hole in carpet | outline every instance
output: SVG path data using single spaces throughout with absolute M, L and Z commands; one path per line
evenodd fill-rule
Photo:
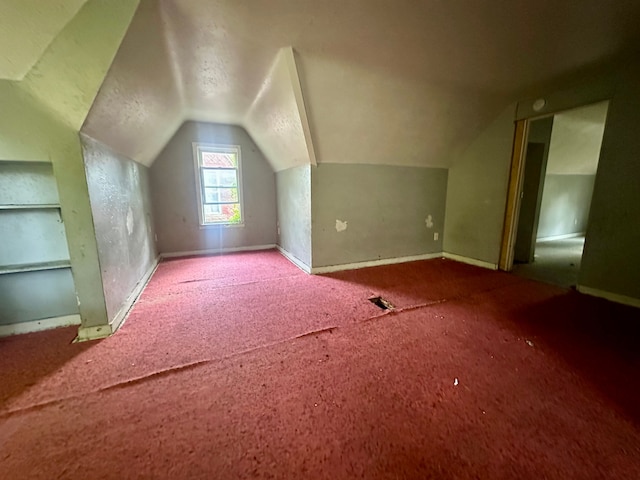
M 393 304 L 387 300 L 379 296 L 375 296 L 377 297 L 372 297 L 368 299 L 370 302 L 374 304 L 380 308 L 384 310 L 392 310 L 395 308 Z

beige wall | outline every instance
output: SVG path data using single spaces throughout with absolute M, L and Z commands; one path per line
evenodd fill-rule
M 491 122 L 449 169 L 445 224 L 444 248 L 446 252 L 497 265 L 499 259 L 510 164 L 514 127 L 515 104 L 510 106 Z
M 190 122 L 185 122 L 154 162 L 150 170 L 150 176 L 153 210 L 158 240 L 157 245 L 159 253 L 185 252 L 271 245 L 276 244 L 276 192 L 274 172 L 256 145 L 243 128 L 235 126 Z M 215 226 L 199 227 L 198 202 L 192 142 L 214 143 L 240 145 L 242 162 L 243 200 L 243 209 L 244 226 Z

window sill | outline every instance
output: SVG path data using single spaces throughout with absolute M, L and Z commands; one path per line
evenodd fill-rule
M 201 224 L 199 225 L 199 229 L 205 229 L 203 230 L 214 229 L 221 229 L 232 228 L 230 229 L 239 228 L 244 228 L 246 224 L 242 223 L 238 223 L 240 224 Z

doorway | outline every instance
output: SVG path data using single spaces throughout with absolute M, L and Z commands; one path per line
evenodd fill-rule
M 520 159 L 514 154 L 514 162 L 519 162 L 519 166 L 512 168 L 512 174 L 517 176 L 510 184 L 509 199 L 513 206 L 513 220 L 505 225 L 505 239 L 511 238 L 511 242 L 503 241 L 503 249 L 508 248 L 501 268 L 522 276 L 568 288 L 577 284 L 587 231 L 590 206 L 597 169 L 608 105 L 606 101 L 554 114 L 550 116 L 524 121 Z

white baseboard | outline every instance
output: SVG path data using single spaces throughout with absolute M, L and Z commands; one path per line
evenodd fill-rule
M 443 254 L 440 252 L 434 253 L 392 258 L 369 261 L 320 267 L 312 267 L 310 273 L 315 274 L 319 274 L 330 273 L 338 271 L 359 269 L 363 268 L 394 264 L 438 258 L 442 258 Z
M 266 244 L 268 245 L 263 245 L 240 247 L 235 247 L 203 250 L 185 251 L 164 253 L 160 254 L 160 259 L 171 258 L 175 258 L 191 256 L 202 256 L 237 252 L 250 251 L 268 250 L 276 248 L 276 244 Z
M 90 327 L 80 327 L 74 343 L 105 338 L 116 332 L 124 323 L 131 309 L 146 286 L 157 268 L 161 257 L 157 257 L 136 285 L 110 324 Z
M 476 259 L 455 254 L 444 252 L 442 255 L 444 258 L 475 266 L 476 266 L 492 270 L 498 270 L 498 264 L 496 264 Z
M 577 290 L 581 293 L 609 300 L 618 303 L 640 308 L 640 299 L 626 296 L 593 288 L 580 285 L 578 285 Z
M 292 254 L 277 244 L 276 247 L 280 253 L 284 256 L 295 265 L 299 268 L 306 273 L 311 273 L 311 268 Z
M 586 235 L 586 232 L 577 232 L 579 233 L 574 233 L 559 235 L 544 237 L 538 238 L 536 239 L 536 243 L 540 242 L 544 242 L 561 240 L 579 237 L 582 237 Z
M 37 332 L 57 328 L 76 325 L 80 325 L 81 321 L 80 315 L 76 314 L 50 318 L 19 323 L 6 325 L 0 325 L 0 337 Z

